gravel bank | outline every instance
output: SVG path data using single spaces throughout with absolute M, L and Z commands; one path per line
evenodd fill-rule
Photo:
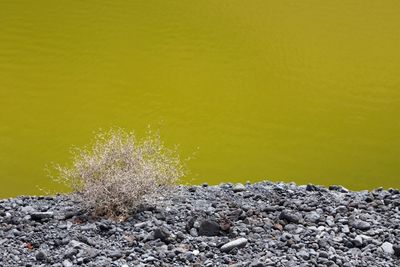
M 400 190 L 382 190 L 350 192 L 339 186 L 327 188 L 312 185 L 300 186 L 293 184 L 263 182 L 250 185 L 234 185 L 177 187 L 175 192 L 166 197 L 158 199 L 155 205 L 146 205 L 142 210 L 125 222 L 120 223 L 100 218 L 94 218 L 79 209 L 79 205 L 66 196 L 44 197 L 22 197 L 0 200 L 0 266 L 209 266 L 379 266 L 400 266 Z

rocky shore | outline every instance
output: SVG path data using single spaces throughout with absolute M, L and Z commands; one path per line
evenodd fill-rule
M 219 186 L 180 186 L 167 196 L 161 197 L 152 204 L 145 205 L 135 215 L 123 222 L 93 217 L 87 212 L 82 211 L 77 203 L 67 196 L 23 197 L 0 200 L 0 266 L 166 266 L 359 266 L 400 266 L 400 191 L 395 189 L 352 192 L 340 186 L 322 187 L 312 185 L 302 186 L 280 183 L 262 182 L 254 184 L 223 184 Z

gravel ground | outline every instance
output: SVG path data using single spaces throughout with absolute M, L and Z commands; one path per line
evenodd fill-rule
M 180 186 L 167 196 L 158 198 L 153 204 L 144 205 L 141 210 L 124 222 L 116 222 L 108 219 L 92 217 L 89 213 L 81 210 L 78 203 L 73 201 L 69 196 L 23 197 L 0 200 L 0 266 L 210 266 L 369 266 L 400 266 L 400 191 L 395 189 L 352 192 L 340 186 L 323 187 L 311 185 L 305 186 L 280 183 L 263 182 L 254 184 L 224 184 L 217 186 Z

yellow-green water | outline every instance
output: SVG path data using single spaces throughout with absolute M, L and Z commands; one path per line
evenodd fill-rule
M 183 157 L 197 150 L 197 157 L 189 163 L 192 182 L 251 181 L 266 179 L 322 184 L 342 184 L 353 189 L 400 186 L 400 0 L 301 1 L 236 0 L 178 1 L 67 0 L 0 0 L 0 197 L 40 193 L 36 187 L 58 189 L 45 176 L 44 165 L 51 162 L 67 162 L 69 146 L 88 144 L 94 130 L 116 126 L 143 132 L 148 124 L 160 129 L 163 138 L 170 144 L 180 143 Z

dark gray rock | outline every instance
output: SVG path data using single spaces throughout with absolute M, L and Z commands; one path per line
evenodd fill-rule
M 370 229 L 371 228 L 371 224 L 365 221 L 359 220 L 357 220 L 353 222 L 352 226 L 357 229 L 364 231 L 366 231 Z
M 318 187 L 312 184 L 308 184 L 306 187 L 306 191 L 318 191 Z
M 39 250 L 35 255 L 36 260 L 44 262 L 47 261 L 47 255 L 43 250 Z
M 393 245 L 393 247 L 392 247 L 394 251 L 394 253 L 395 255 L 400 257 L 400 245 Z
M 30 214 L 32 220 L 41 221 L 39 220 L 49 219 L 53 218 L 54 214 L 53 212 L 34 212 Z
M 166 243 L 170 242 L 171 241 L 170 239 L 171 235 L 169 231 L 166 229 L 162 227 L 161 227 L 154 229 L 154 239 L 160 238 L 159 239 L 162 241 Z
M 298 214 L 292 211 L 286 210 L 285 210 L 281 212 L 279 216 L 279 219 L 284 220 L 291 223 L 299 223 L 299 222 L 301 218 Z
M 220 225 L 216 222 L 212 220 L 205 220 L 200 223 L 199 231 L 198 229 L 198 234 L 202 236 L 218 236 L 220 233 Z

